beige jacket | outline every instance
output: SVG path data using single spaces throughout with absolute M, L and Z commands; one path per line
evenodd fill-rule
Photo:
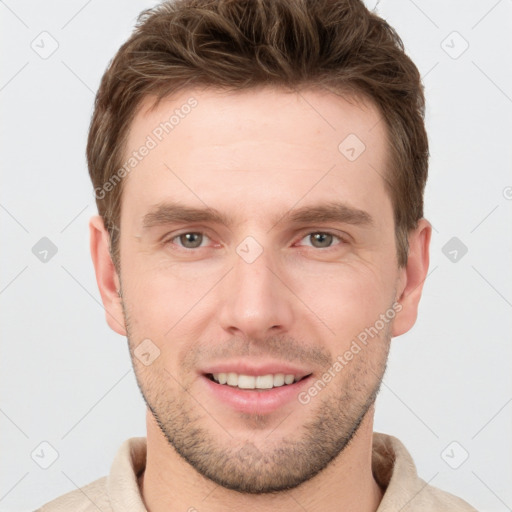
M 375 479 L 386 492 L 376 512 L 478 512 L 463 500 L 449 493 L 429 485 L 417 475 L 414 462 L 403 444 L 395 437 L 381 433 L 374 432 L 373 444 L 372 469 Z M 121 445 L 112 464 L 110 474 L 83 487 L 63 495 L 46 504 L 35 512 L 110 512 L 146 512 L 136 478 L 144 470 L 146 459 L 146 437 L 135 437 L 127 440 Z

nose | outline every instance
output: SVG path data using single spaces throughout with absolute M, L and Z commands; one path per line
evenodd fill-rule
M 274 335 L 288 331 L 293 324 L 294 319 L 293 304 L 293 293 L 285 286 L 286 278 L 280 266 L 275 264 L 269 250 L 265 250 L 253 261 L 241 252 L 234 255 L 234 268 L 228 274 L 221 284 L 220 292 L 222 295 L 218 317 L 222 328 L 231 334 L 240 336 L 252 340 L 264 339 L 265 336 Z

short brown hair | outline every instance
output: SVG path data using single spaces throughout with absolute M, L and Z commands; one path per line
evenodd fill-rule
M 407 262 L 409 232 L 423 215 L 423 196 L 428 170 L 428 140 L 424 125 L 425 101 L 419 71 L 404 51 L 403 43 L 395 31 L 387 22 L 368 10 L 360 0 L 178 0 L 164 2 L 140 14 L 133 34 L 120 48 L 103 76 L 96 98 L 87 145 L 88 167 L 95 191 L 100 190 L 120 170 L 130 125 L 143 98 L 154 94 L 157 103 L 165 96 L 188 87 L 201 86 L 219 87 L 234 91 L 264 86 L 283 87 L 293 89 L 318 87 L 371 100 L 378 108 L 387 128 L 389 147 L 389 159 L 386 186 L 393 205 L 398 265 L 403 267 Z M 96 194 L 97 208 L 110 235 L 110 248 L 113 261 L 119 271 L 119 229 L 123 180 L 107 193 Z

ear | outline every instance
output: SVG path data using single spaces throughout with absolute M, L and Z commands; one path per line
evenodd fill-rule
M 112 260 L 110 253 L 110 236 L 104 225 L 103 218 L 97 215 L 92 217 L 89 222 L 90 236 L 90 247 L 92 260 L 94 265 L 97 283 L 105 310 L 107 322 L 111 329 L 123 336 L 127 336 L 121 298 L 118 293 L 120 289 L 120 280 Z
M 410 330 L 416 321 L 417 317 L 418 307 L 422 292 L 424 282 L 427 276 L 429 264 L 429 250 L 432 228 L 429 222 L 425 219 L 419 219 L 417 228 L 409 233 L 409 249 L 407 265 L 400 270 L 399 285 L 397 292 L 397 301 L 401 304 L 402 308 L 396 316 L 393 325 L 392 336 L 395 337 L 405 333 Z

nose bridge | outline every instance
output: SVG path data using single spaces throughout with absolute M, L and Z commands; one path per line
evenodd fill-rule
M 279 265 L 271 248 L 266 248 L 257 241 L 255 237 L 247 236 L 236 248 L 233 260 L 233 269 L 227 277 L 222 290 L 223 296 L 220 311 L 220 321 L 224 330 L 236 330 L 249 337 L 254 338 L 265 336 L 273 328 L 288 329 L 292 322 L 292 313 L 289 293 L 279 277 Z

